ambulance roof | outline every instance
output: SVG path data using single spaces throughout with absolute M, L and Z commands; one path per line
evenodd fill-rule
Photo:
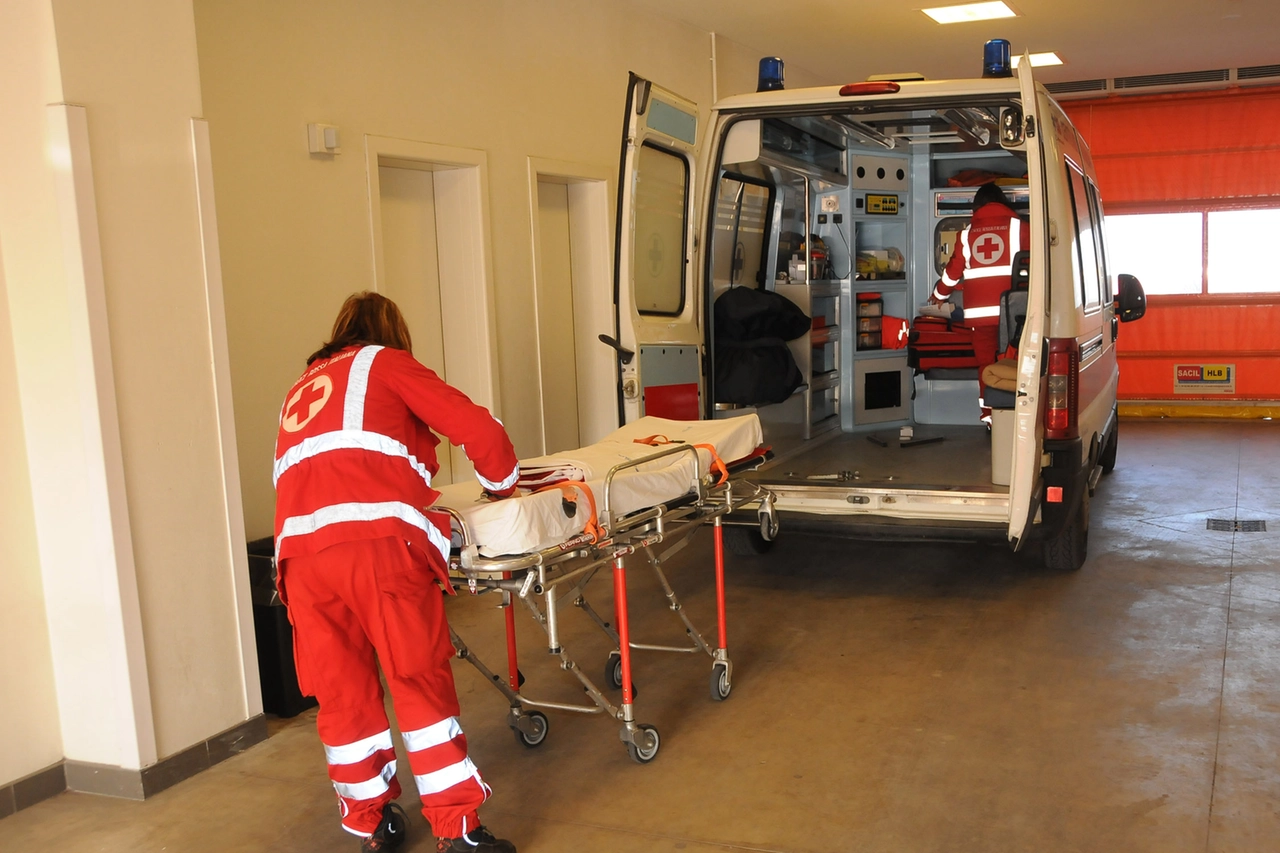
M 721 112 L 734 112 L 759 108 L 771 108 L 786 106 L 840 105 L 846 107 L 856 103 L 866 104 L 891 103 L 899 108 L 904 101 L 950 99 L 970 96 L 981 97 L 1018 95 L 1020 91 L 1018 77 L 921 81 L 902 81 L 898 93 L 855 96 L 840 96 L 842 85 L 770 91 L 737 95 L 725 98 L 716 103 L 712 109 Z

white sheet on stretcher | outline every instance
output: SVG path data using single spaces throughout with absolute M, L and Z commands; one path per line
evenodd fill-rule
M 569 518 L 562 508 L 563 493 L 557 489 L 495 501 L 482 498 L 479 483 L 471 482 L 441 487 L 437 506 L 447 506 L 463 514 L 482 556 L 492 557 L 530 553 L 549 548 L 583 531 L 590 511 L 588 501 L 578 492 L 577 513 Z M 576 468 L 596 498 L 597 511 L 603 510 L 605 476 L 613 466 L 657 453 L 670 447 L 636 444 L 634 439 L 658 435 L 687 444 L 711 444 L 726 463 L 748 456 L 762 444 L 762 433 L 758 418 L 754 414 L 712 421 L 677 421 L 644 416 L 587 447 L 522 462 L 522 470 L 526 464 Z M 615 518 L 683 496 L 691 490 L 694 478 L 693 457 L 688 453 L 681 453 L 620 472 L 613 480 L 610 511 Z M 699 474 L 707 474 L 711 461 L 709 452 L 699 449 Z

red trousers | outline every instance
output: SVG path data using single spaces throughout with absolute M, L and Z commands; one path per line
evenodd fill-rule
M 301 691 L 319 699 L 318 728 L 341 811 L 343 827 L 355 835 L 369 836 L 378 826 L 383 806 L 400 795 L 395 756 L 378 667 L 381 662 L 425 815 L 437 836 L 455 839 L 479 825 L 476 809 L 491 793 L 471 761 L 457 717 L 459 708 L 450 661 L 454 652 L 445 619 L 443 595 L 427 555 L 396 537 L 337 544 L 314 555 L 285 559 L 279 573 L 280 590 L 294 628 L 295 658 Z
M 974 355 L 978 362 L 979 380 L 979 404 L 983 409 L 983 416 L 990 416 L 990 411 L 984 400 L 985 392 L 985 385 L 982 380 L 981 375 L 983 369 L 997 360 L 997 351 L 999 340 L 999 324 L 970 325 L 973 332 Z

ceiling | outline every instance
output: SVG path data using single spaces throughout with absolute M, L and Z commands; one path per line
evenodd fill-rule
M 926 6 L 949 5 L 967 0 L 928 2 L 893 0 L 790 0 L 784 3 L 759 0 L 628 0 L 633 6 L 663 17 L 677 20 L 804 68 L 831 84 L 865 79 L 871 73 L 918 72 L 931 79 L 980 76 L 983 42 L 996 37 L 1009 39 L 1014 53 L 1056 51 L 1066 64 L 1036 69 L 1037 79 L 1055 82 L 1280 64 L 1280 0 L 1006 0 L 1018 18 L 943 26 L 935 23 L 918 10 Z

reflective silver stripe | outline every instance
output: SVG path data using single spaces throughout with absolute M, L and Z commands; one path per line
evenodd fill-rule
M 380 733 L 348 744 L 336 746 L 324 745 L 327 763 L 331 765 L 342 765 L 353 764 L 371 757 L 379 751 L 393 748 L 390 728 Z
M 498 492 L 511 488 L 517 481 L 519 474 L 519 467 L 518 463 L 511 473 L 500 482 L 491 481 L 476 472 L 476 478 L 487 491 Z
M 970 232 L 970 226 L 967 225 L 962 231 L 959 241 L 961 247 L 966 268 L 971 264 L 971 253 L 968 239 Z
M 349 374 L 344 403 L 343 429 L 355 431 L 364 430 L 364 408 L 370 370 L 374 358 L 383 346 L 368 346 L 363 348 L 354 356 Z
M 1000 310 L 999 306 L 990 306 L 992 307 L 968 308 L 964 309 L 964 316 L 965 320 L 972 319 L 999 316 Z
M 356 800 L 367 800 L 375 798 L 389 790 L 389 781 L 396 776 L 396 761 L 392 759 L 382 770 L 379 775 L 363 782 L 355 783 L 333 782 L 333 786 L 339 795 L 345 798 Z
M 423 530 L 444 561 L 448 562 L 450 550 L 449 540 L 417 509 L 401 501 L 361 503 L 354 502 L 330 505 L 307 515 L 289 517 L 283 523 L 276 544 L 277 555 L 281 550 L 281 542 L 291 536 L 307 535 L 333 524 L 347 522 L 369 522 L 393 518 L 401 520 Z
M 1021 223 L 1020 218 L 1015 216 L 1010 219 L 1009 232 L 1009 242 L 1007 250 L 1011 264 L 1013 254 L 1020 250 L 1020 231 Z
M 976 267 L 970 270 L 966 274 L 966 278 L 970 280 L 1002 276 L 1011 276 L 1012 270 L 1011 265 L 1000 265 L 1002 266 Z
M 471 778 L 475 778 L 481 785 L 477 768 L 469 758 L 465 758 L 460 761 L 436 771 L 420 775 L 415 775 L 415 780 L 420 796 L 426 796 L 444 791 Z
M 935 288 L 933 292 L 933 297 L 940 301 L 945 301 L 949 295 L 941 292 L 940 288 Z
M 941 279 L 942 283 L 949 287 L 953 288 L 958 284 L 960 280 L 952 277 L 944 270 Z
M 416 752 L 447 743 L 463 733 L 458 720 L 455 716 L 446 719 L 426 727 L 415 730 L 402 732 L 407 751 Z
M 414 470 L 430 488 L 431 475 L 424 465 L 411 454 L 405 445 L 388 436 L 368 431 L 344 429 L 310 437 L 286 451 L 274 464 L 274 482 L 278 482 L 283 473 L 300 462 L 326 452 L 343 449 L 358 449 L 406 459 Z

